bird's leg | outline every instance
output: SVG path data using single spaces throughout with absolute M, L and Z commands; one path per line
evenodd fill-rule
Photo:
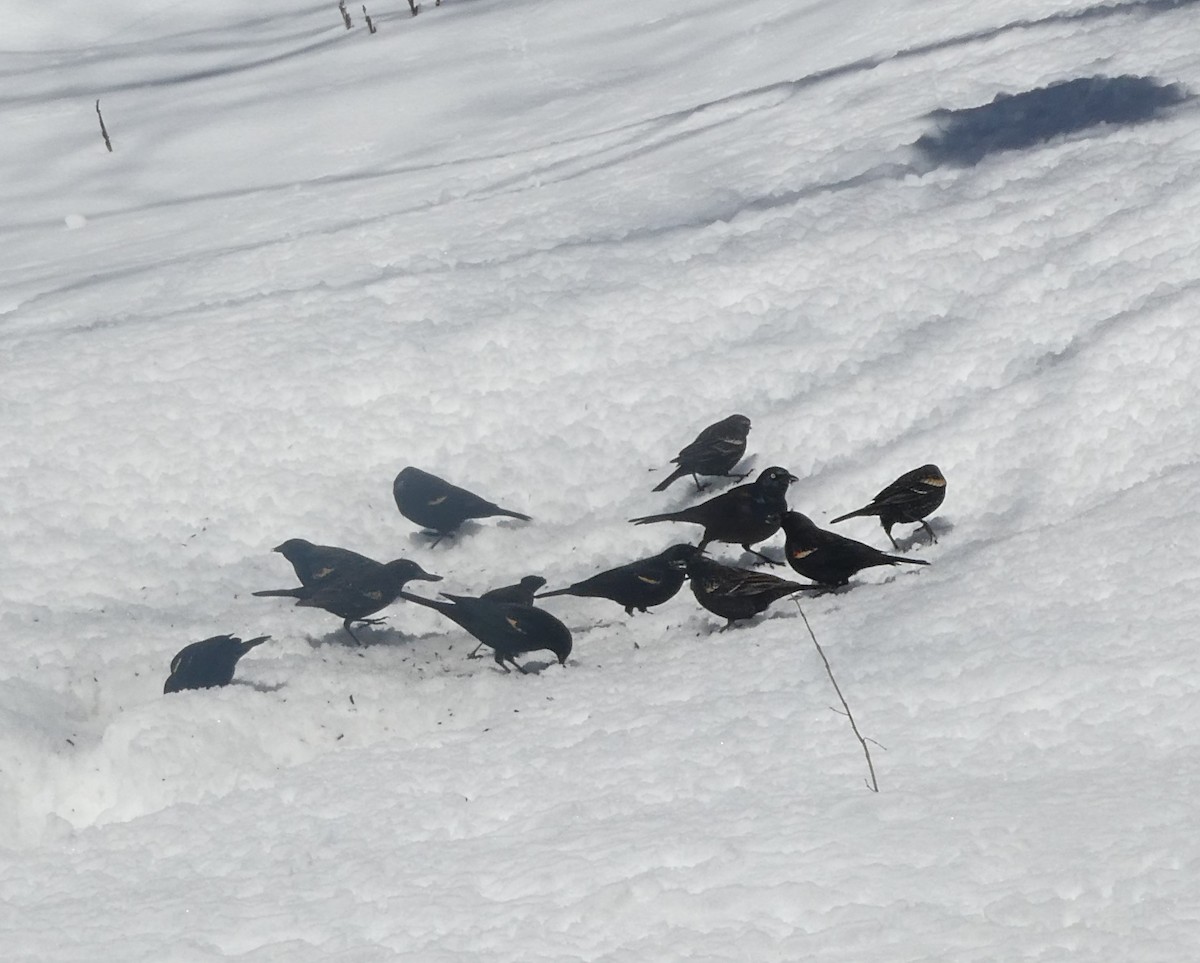
M 479 652 L 479 649 L 483 647 L 484 643 L 479 643 L 476 647 L 467 657 L 469 659 L 474 659 L 478 657 L 477 653 Z
M 443 532 L 439 532 L 431 530 L 425 530 L 421 533 L 434 539 L 430 546 L 431 549 L 436 547 L 440 542 L 449 533 Z
M 353 632 L 351 628 L 352 619 L 345 619 L 343 625 L 344 629 L 354 641 L 355 645 L 359 646 L 363 645 L 361 641 Z
M 933 529 L 926 520 L 922 519 L 920 522 L 921 526 L 928 532 L 932 543 L 937 544 L 937 539 Z
M 516 669 L 523 674 L 528 674 L 528 670 L 524 667 L 516 662 L 515 658 L 511 659 L 512 664 Z
M 696 488 L 697 493 L 701 493 L 705 491 L 708 486 L 700 482 L 698 475 L 696 473 L 692 473 L 692 475 Z

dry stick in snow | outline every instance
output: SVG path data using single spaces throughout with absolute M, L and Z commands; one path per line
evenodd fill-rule
M 346 30 L 350 30 L 352 27 L 352 21 L 345 7 L 345 0 L 339 0 L 338 9 L 342 16 Z
M 100 102 L 98 98 L 95 107 L 99 119 L 100 127 L 106 148 L 110 153 L 114 150 L 100 110 Z
M 414 16 L 418 15 L 419 7 L 415 1 L 416 0 L 408 0 L 409 5 L 411 10 L 411 15 Z
M 365 4 L 362 7 L 366 23 L 369 29 L 369 33 L 373 34 L 377 32 L 377 29 L 374 25 L 372 18 L 367 12 Z
M 829 662 L 813 631 L 811 626 L 797 599 L 792 597 L 809 634 L 825 666 L 828 675 L 834 688 L 838 695 L 855 736 L 862 746 L 867 762 L 870 778 L 867 782 L 868 788 L 877 793 L 879 789 L 867 742 L 859 731 L 847 702 L 834 676 Z

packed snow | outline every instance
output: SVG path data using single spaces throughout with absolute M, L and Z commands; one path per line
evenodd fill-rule
M 0 311 L 3 512 L 0 518 L 0 955 L 15 961 L 538 961 L 1191 960 L 1200 941 L 1195 800 L 1200 793 L 1200 655 L 1197 651 L 1200 313 L 1200 5 L 1195 2 L 666 0 L 618 5 L 572 0 L 428 0 L 414 18 L 403 0 L 350 5 L 347 31 L 334 2 L 64 3 L 6 10 L 1 30 Z M 949 480 L 933 543 L 914 525 L 895 529 L 901 551 L 931 564 L 864 570 L 848 588 L 799 599 L 870 749 L 880 791 L 793 601 L 728 631 L 689 592 L 632 619 L 610 601 L 562 597 L 543 601 L 575 634 L 568 664 L 534 653 L 525 676 L 467 656 L 475 641 L 436 613 L 399 601 L 353 645 L 334 615 L 249 593 L 296 584 L 274 545 L 293 537 L 416 562 L 445 579 L 409 590 L 472 594 L 537 573 L 554 589 L 700 534 L 694 525 L 627 521 L 696 502 L 691 479 L 651 492 L 702 427 L 737 411 L 753 420 L 743 471 L 782 465 L 798 477 L 788 502 L 821 524 L 860 505 L 902 472 L 933 461 Z M 412 464 L 534 519 L 479 519 L 436 547 L 395 509 L 391 480 Z M 244 657 L 230 686 L 162 695 L 171 659 L 185 644 L 224 633 L 273 638 Z M 890 551 L 877 520 L 858 517 L 835 530 Z M 721 562 L 753 563 L 737 546 L 710 546 Z

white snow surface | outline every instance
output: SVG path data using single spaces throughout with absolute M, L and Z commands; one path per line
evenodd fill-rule
M 0 177 L 0 475 L 0 943 L 5 961 L 210 961 L 1187 961 L 1200 945 L 1198 542 L 1200 285 L 1200 6 L 1197 2 L 712 0 L 451 0 L 411 18 L 402 0 L 367 5 L 380 30 L 344 29 L 334 2 L 18 4 L 3 14 Z M 867 570 L 847 589 L 801 602 L 866 738 L 881 791 L 868 792 L 866 760 L 791 601 L 728 633 L 685 591 L 647 616 L 598 600 L 546 599 L 576 638 L 566 668 L 536 653 L 527 677 L 463 658 L 473 642 L 439 615 L 401 602 L 353 648 L 332 615 L 248 593 L 295 584 L 273 546 L 291 536 L 417 562 L 446 578 L 413 590 L 475 592 L 539 572 L 554 588 L 699 534 L 691 525 L 630 526 L 627 519 L 692 503 L 690 482 L 651 493 L 671 457 L 705 425 L 735 411 L 752 417 L 748 467 L 782 464 L 798 476 L 789 503 L 821 522 L 861 504 L 899 473 L 932 460 L 949 478 L 936 544 L 902 525 L 901 548 L 931 565 Z M 393 507 L 391 478 L 412 463 L 535 518 L 481 521 L 435 549 Z M 162 696 L 168 661 L 187 642 L 226 632 L 269 635 L 226 688 Z M 1080 124 L 1044 92 L 1079 77 L 1116 102 L 1131 79 L 1181 96 L 1135 121 Z M 1031 108 L 981 114 L 985 130 L 1052 129 L 1049 138 L 1003 150 L 943 112 L 988 106 L 1002 93 Z M 951 163 L 914 145 L 939 130 L 979 163 Z M 887 548 L 875 519 L 853 519 L 837 530 Z M 98 97 L 114 144 L 105 152 L 94 108 Z

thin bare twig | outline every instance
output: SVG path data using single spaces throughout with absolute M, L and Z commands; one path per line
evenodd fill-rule
M 366 24 L 368 27 L 370 34 L 375 34 L 377 30 L 371 17 L 367 12 L 367 9 L 364 4 L 362 8 L 364 15 Z
M 339 0 L 338 8 L 344 23 L 345 29 L 350 30 L 352 27 L 352 21 L 345 5 L 345 0 Z
M 870 776 L 866 783 L 873 792 L 879 792 L 876 776 L 866 739 L 861 735 L 847 702 L 833 674 L 829 661 L 817 639 L 809 621 L 798 600 L 793 596 L 794 601 L 809 634 L 825 666 L 829 678 L 841 702 L 854 734 L 862 746 L 866 759 Z
M 98 98 L 95 105 L 96 112 L 99 119 L 100 127 L 105 145 L 109 152 L 113 151 L 112 145 L 100 108 L 100 101 Z

